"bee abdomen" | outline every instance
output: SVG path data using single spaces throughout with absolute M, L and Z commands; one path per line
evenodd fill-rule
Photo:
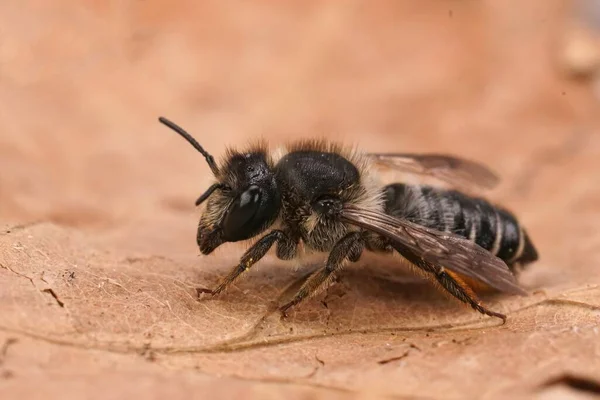
M 527 234 L 511 212 L 493 205 L 483 199 L 469 196 L 453 190 L 444 190 L 428 186 L 414 186 L 402 184 L 394 184 L 385 186 L 386 212 L 391 215 L 406 219 L 417 224 L 441 231 L 452 232 L 470 240 L 502 259 L 511 267 L 517 263 L 523 265 L 537 260 L 538 254 Z

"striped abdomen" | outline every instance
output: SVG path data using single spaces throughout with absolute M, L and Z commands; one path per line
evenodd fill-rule
M 459 192 L 426 186 L 416 186 L 401 184 L 392 184 L 385 187 L 386 213 L 398 217 L 407 219 L 414 223 L 438 230 L 457 234 L 475 242 L 482 247 L 503 260 L 512 268 L 516 264 L 524 265 L 537 260 L 538 254 L 526 232 L 520 225 L 513 214 L 482 199 L 468 196 Z

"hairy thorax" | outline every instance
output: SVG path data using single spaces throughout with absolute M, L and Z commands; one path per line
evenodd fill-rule
M 314 205 L 320 200 L 329 199 L 342 205 L 349 204 L 360 204 L 367 196 L 368 190 L 363 184 L 362 167 L 361 163 L 352 162 L 337 149 L 320 148 L 318 144 L 307 144 L 293 150 L 283 156 L 276 165 L 277 181 L 282 193 L 281 221 L 286 230 L 292 235 L 302 240 L 307 248 L 316 251 L 329 251 L 342 237 L 355 228 L 341 222 L 337 215 L 324 213 Z

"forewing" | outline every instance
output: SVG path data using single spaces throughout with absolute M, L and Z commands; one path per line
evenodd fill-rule
M 368 155 L 377 166 L 393 169 L 402 172 L 430 176 L 456 187 L 467 189 L 473 187 L 488 189 L 495 187 L 500 181 L 499 177 L 487 167 L 479 163 L 472 161 L 448 155 L 432 154 L 390 153 L 369 153 Z
M 516 294 L 527 294 L 524 290 L 519 286 L 514 275 L 500 258 L 496 257 L 475 243 L 454 234 L 439 231 L 418 225 L 404 219 L 399 219 L 383 213 L 350 206 L 343 208 L 341 215 L 344 221 L 381 235 L 409 250 L 428 263 L 446 268 L 459 274 L 479 280 L 501 291 Z

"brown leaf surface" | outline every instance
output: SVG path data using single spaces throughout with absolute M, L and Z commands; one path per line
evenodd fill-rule
M 157 0 L 133 3 L 61 1 L 61 8 L 39 0 L 0 3 L 1 48 L 0 221 L 0 398 L 213 398 L 434 398 L 545 398 L 593 396 L 600 374 L 600 214 L 598 104 L 588 87 L 564 79 L 553 63 L 568 11 L 561 2 L 383 2 L 371 7 L 361 3 L 237 4 L 234 9 L 220 2 L 179 1 L 176 7 Z M 491 308 L 509 315 L 505 326 L 455 303 L 386 258 L 370 256 L 347 268 L 327 291 L 295 309 L 285 321 L 274 311 L 323 259 L 288 264 L 269 256 L 219 298 L 196 300 L 194 287 L 212 285 L 236 263 L 244 248 L 229 244 L 207 257 L 199 257 L 194 238 L 198 214 L 191 205 L 208 181 L 206 164 L 185 142 L 155 122 L 158 115 L 166 115 L 193 132 L 207 149 L 219 156 L 228 144 L 241 145 L 259 134 L 278 144 L 289 138 L 323 134 L 359 144 L 369 151 L 418 151 L 447 152 L 485 162 L 502 175 L 503 185 L 489 196 L 519 214 L 542 255 L 521 277 L 530 297 L 485 296 Z

